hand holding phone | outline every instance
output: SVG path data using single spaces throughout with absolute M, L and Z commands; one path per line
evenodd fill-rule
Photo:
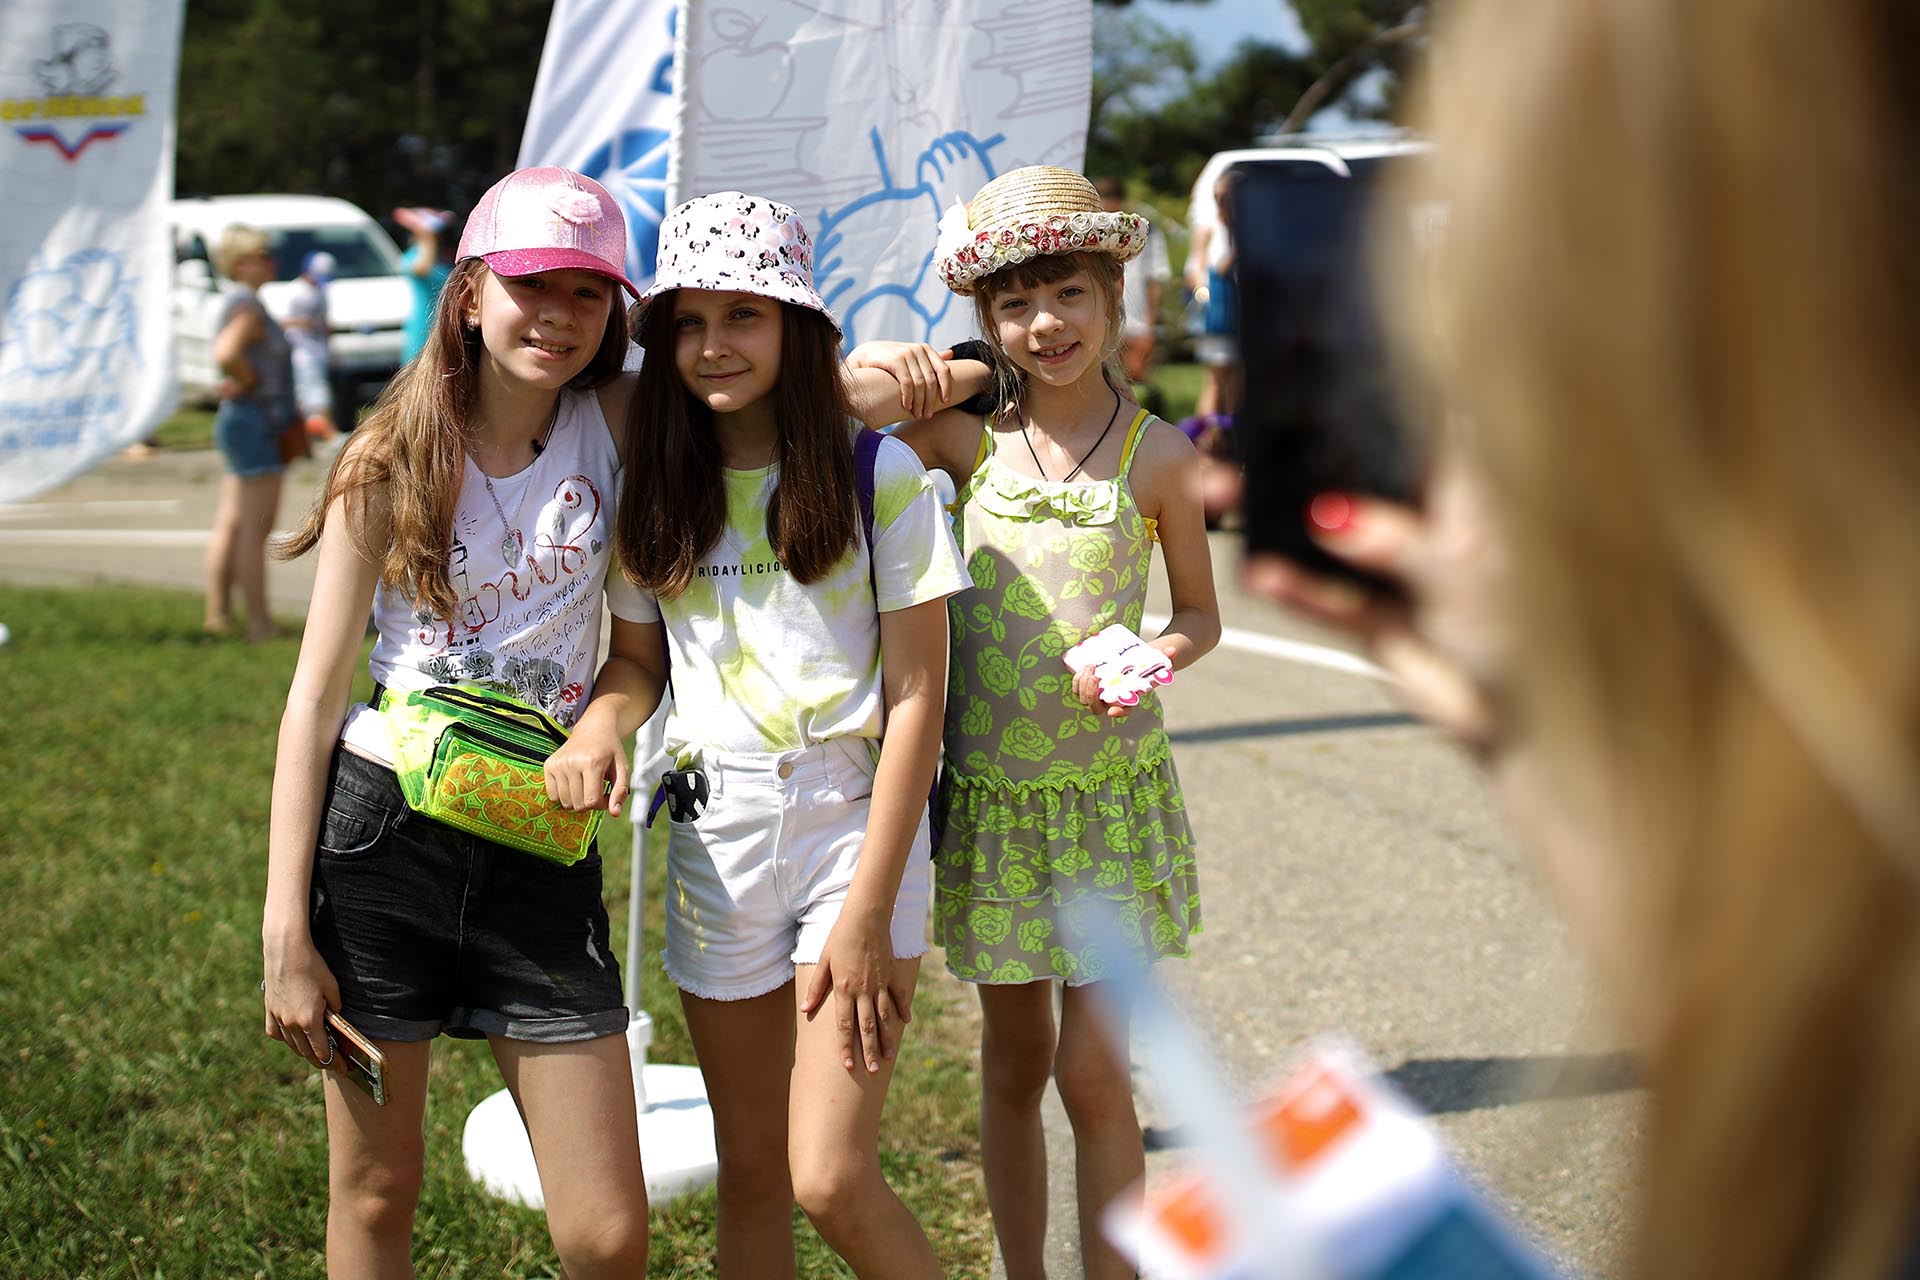
M 1313 572 L 1357 584 L 1376 595 L 1397 595 L 1398 585 L 1381 575 L 1326 553 L 1310 535 L 1307 513 L 1316 496 L 1332 492 L 1375 495 L 1409 505 L 1418 503 L 1425 469 L 1395 386 L 1377 308 L 1369 232 L 1401 221 L 1382 217 L 1378 201 L 1400 194 L 1388 180 L 1390 167 L 1423 163 L 1416 154 L 1347 161 L 1341 170 L 1313 160 L 1263 161 L 1239 165 L 1233 200 L 1239 279 L 1238 331 L 1245 372 L 1243 407 L 1236 416 L 1235 435 L 1245 466 L 1243 517 L 1249 555 L 1274 554 Z M 1409 235 L 1426 224 L 1411 220 Z
M 328 1040 L 332 1058 L 332 1067 L 372 1097 L 376 1105 L 384 1106 L 386 1102 L 385 1059 L 381 1049 L 337 1013 L 330 1010 L 326 1015 Z

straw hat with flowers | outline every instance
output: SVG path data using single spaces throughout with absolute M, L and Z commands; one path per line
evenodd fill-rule
M 1089 251 L 1108 253 L 1124 263 L 1145 248 L 1148 220 L 1131 212 L 1106 212 L 1092 184 L 1081 174 L 1053 166 L 1029 166 L 1007 172 L 984 185 L 969 204 L 954 203 L 940 221 L 934 265 L 952 292 L 971 296 L 979 280 L 1006 267 L 1041 255 Z

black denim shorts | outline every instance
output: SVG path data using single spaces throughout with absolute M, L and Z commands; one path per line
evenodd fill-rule
M 344 1018 L 376 1039 L 422 1041 L 441 1033 L 470 1039 L 491 1035 L 536 1042 L 579 1041 L 623 1033 L 629 1021 L 602 895 L 601 859 L 596 849 L 570 867 L 472 836 L 409 810 L 392 770 L 337 746 L 332 760 L 313 873 L 309 913 L 314 943 L 340 985 Z

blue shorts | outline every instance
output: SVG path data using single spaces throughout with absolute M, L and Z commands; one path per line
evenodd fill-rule
M 343 1017 L 377 1040 L 420 1041 L 442 1033 L 464 1039 L 495 1035 L 517 1040 L 552 1043 L 587 1040 L 624 1033 L 629 1021 L 601 894 L 601 859 L 596 849 L 569 867 L 466 834 L 408 809 L 392 769 L 336 746 L 311 880 L 310 919 L 313 941 L 340 986 Z
M 243 478 L 281 473 L 285 469 L 279 449 L 277 428 L 269 424 L 266 414 L 260 407 L 248 401 L 221 400 L 215 416 L 213 437 L 229 472 Z

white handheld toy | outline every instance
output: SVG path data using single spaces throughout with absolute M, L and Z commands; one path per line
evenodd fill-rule
M 1105 703 L 1130 707 L 1138 703 L 1142 694 L 1156 687 L 1170 685 L 1174 676 L 1172 661 L 1165 653 L 1149 645 L 1123 624 L 1114 624 L 1066 651 L 1063 661 L 1076 672 L 1092 666 L 1099 682 L 1100 696 Z

